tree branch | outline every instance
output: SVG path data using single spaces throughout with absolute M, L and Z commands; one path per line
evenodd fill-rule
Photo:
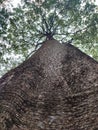
M 38 44 L 35 45 L 35 49 L 29 53 L 25 59 L 28 59 L 35 51 L 36 53 L 37 48 L 38 50 L 39 45 L 42 45 L 42 42 L 39 43 L 39 42 L 43 37 L 42 35 L 36 43 Z

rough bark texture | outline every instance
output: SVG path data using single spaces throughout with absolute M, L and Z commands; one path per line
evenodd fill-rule
M 76 48 L 69 44 L 64 45 L 55 40 L 51 40 L 44 43 L 42 47 L 29 59 L 16 68 L 10 71 L 6 74 L 0 79 L 0 130 L 98 130 L 98 63 L 88 56 Z

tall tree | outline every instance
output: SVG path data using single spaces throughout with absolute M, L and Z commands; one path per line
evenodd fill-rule
M 82 48 L 86 48 L 85 51 L 89 52 L 96 58 L 98 57 L 97 53 L 98 45 L 96 44 L 98 40 L 97 33 L 98 29 L 98 11 L 97 7 L 94 3 L 89 0 L 61 0 L 48 0 L 50 1 L 45 0 L 27 1 L 25 0 L 20 7 L 19 5 L 18 8 L 14 8 L 13 12 L 10 15 L 9 20 L 9 24 L 6 30 L 7 34 L 5 35 L 1 35 L 6 43 L 5 46 L 1 46 L 2 49 L 10 55 L 13 53 L 16 54 L 22 55 L 24 57 L 28 57 L 28 55 L 34 50 L 32 49 L 37 49 L 45 39 L 49 39 L 54 38 L 62 42 L 65 41 L 65 42 L 69 42 L 73 41 L 73 44 L 78 46 L 78 45 Z M 7 62 L 11 61 L 9 56 L 8 60 L 6 59 Z M 17 60 L 20 59 L 19 57 Z
M 8 39 L 4 41 L 6 46 L 1 48 L 6 50 L 10 53 L 11 50 L 16 53 L 21 54 L 24 52 L 24 56 L 27 56 L 28 50 L 33 47 L 38 50 L 30 57 L 30 54 L 27 59 L 19 66 L 5 74 L 0 80 L 0 129 L 3 130 L 97 130 L 98 128 L 98 87 L 98 62 L 97 62 L 70 44 L 69 42 L 84 44 L 91 43 L 97 41 L 97 9 L 95 5 L 91 2 L 87 0 L 63 0 L 56 0 L 42 1 L 36 0 L 35 2 L 31 2 L 25 1 L 22 6 L 20 6 L 13 11 L 8 20 L 9 24 L 6 29 L 7 32 L 5 36 L 2 32 L 3 39 Z M 54 40 L 56 39 L 60 41 Z
M 58 41 L 54 40 L 49 40 L 44 42 L 42 46 L 38 51 L 22 64 L 16 68 L 10 71 L 6 74 L 0 79 L 0 129 L 3 130 L 97 130 L 98 128 L 98 62 L 95 61 L 90 57 L 86 55 L 76 48 L 70 44 L 61 45 Z

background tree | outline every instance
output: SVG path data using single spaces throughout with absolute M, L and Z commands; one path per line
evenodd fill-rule
M 5 29 L 4 27 L 0 30 L 2 30 L 1 36 L 2 38 L 0 47 L 2 51 L 1 52 L 1 66 L 3 62 L 4 64 L 4 57 L 6 62 L 8 66 L 13 66 L 17 65 L 20 61 L 20 59 L 23 60 L 31 55 L 41 44 L 45 39 L 49 39 L 54 38 L 62 42 L 64 41 L 67 42 L 71 42 L 75 45 L 79 47 L 97 59 L 98 53 L 97 54 L 98 47 L 97 43 L 98 39 L 98 32 L 97 34 L 98 28 L 98 11 L 97 7 L 94 3 L 89 0 L 59 0 L 52 0 L 46 1 L 48 0 L 44 0 L 28 1 L 26 0 L 21 3 L 21 5 L 16 8 L 14 8 L 7 19 L 7 25 Z M 14 55 L 12 54 L 16 55 L 17 53 L 17 63 L 15 61 L 10 55 Z M 5 33 L 2 33 L 4 29 Z

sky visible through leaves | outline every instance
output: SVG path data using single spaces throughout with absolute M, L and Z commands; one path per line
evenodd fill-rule
M 12 0 L 12 3 L 14 7 L 17 7 L 17 4 L 20 3 L 21 0 Z M 96 1 L 95 2 L 98 6 L 98 0 L 94 0 Z M 93 0 L 91 0 L 93 1 L 95 1 Z

